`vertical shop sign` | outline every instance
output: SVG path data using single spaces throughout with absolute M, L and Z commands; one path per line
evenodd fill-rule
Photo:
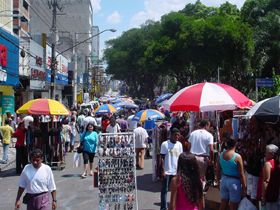
M 14 102 L 15 98 L 14 100 L 14 96 L 2 96 L 2 114 L 4 114 L 8 112 L 13 113 L 14 113 L 14 108 L 15 110 L 14 106 L 15 108 Z

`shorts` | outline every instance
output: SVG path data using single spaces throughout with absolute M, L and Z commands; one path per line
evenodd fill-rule
M 94 157 L 95 157 L 95 153 L 91 153 L 89 152 L 83 151 L 83 156 L 84 164 L 88 164 L 88 162 L 93 163 Z
M 225 200 L 229 200 L 231 202 L 235 203 L 239 203 L 241 199 L 241 183 L 239 179 L 226 176 L 222 176 L 221 182 L 220 185 L 220 192 L 221 198 Z
M 257 197 L 257 189 L 259 177 L 254 176 L 248 173 L 247 174 L 246 182 L 247 184 L 247 195 L 251 197 L 250 198 L 255 200 Z

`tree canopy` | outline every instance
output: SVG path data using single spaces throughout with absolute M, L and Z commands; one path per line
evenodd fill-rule
M 205 81 L 216 82 L 220 72 L 220 82 L 232 85 L 247 94 L 253 91 L 256 77 L 270 77 L 278 73 L 280 62 L 280 46 L 279 37 L 280 27 L 279 23 L 280 7 L 279 1 L 273 0 L 247 0 L 240 11 L 236 6 L 227 2 L 219 7 L 208 7 L 198 1 L 194 4 L 187 4 L 181 11 L 165 14 L 159 22 L 148 21 L 139 28 L 132 29 L 125 32 L 119 37 L 107 42 L 108 47 L 105 51 L 104 58 L 108 64 L 107 73 L 113 75 L 114 79 L 122 80 L 129 86 L 129 95 L 140 97 L 154 97 L 154 88 L 159 86 L 160 90 L 164 87 L 173 88 L 168 91 L 175 91 L 189 85 Z M 270 91 L 263 95 L 274 94 Z

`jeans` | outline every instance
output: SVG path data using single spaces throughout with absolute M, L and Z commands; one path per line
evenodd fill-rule
M 169 189 L 169 186 L 171 181 L 174 176 L 175 175 L 166 175 L 163 180 L 162 183 L 161 198 L 161 206 L 160 210 L 167 210 L 167 193 Z
M 4 161 L 8 161 L 8 154 L 9 148 L 9 144 L 3 144 L 3 156 L 2 160 Z

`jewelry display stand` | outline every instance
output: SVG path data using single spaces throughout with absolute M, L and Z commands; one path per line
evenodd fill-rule
M 99 199 L 99 210 L 138 210 L 137 197 L 136 172 L 135 145 L 135 140 L 134 135 L 131 131 L 126 133 L 105 133 L 99 135 L 99 141 L 97 150 L 98 162 L 98 177 Z

